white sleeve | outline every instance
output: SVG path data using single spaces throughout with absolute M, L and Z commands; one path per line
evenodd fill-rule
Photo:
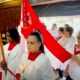
M 72 37 L 68 44 L 66 46 L 66 50 L 72 54 L 74 54 L 74 50 L 75 44 L 76 41 L 74 37 Z
M 48 60 L 45 64 L 44 63 L 41 69 L 41 75 L 42 79 L 40 80 L 56 80 L 56 77 L 54 76 L 56 76 L 54 72 L 50 63 L 49 62 Z

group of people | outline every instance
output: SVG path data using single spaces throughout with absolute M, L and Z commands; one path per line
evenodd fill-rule
M 61 46 L 67 51 L 70 53 L 71 53 L 71 59 L 70 59 L 64 63 L 61 64 L 58 59 L 56 59 L 56 57 L 55 56 L 51 58 L 51 62 L 54 69 L 55 67 L 55 71 L 59 71 L 58 72 L 59 77 L 58 80 L 80 80 L 80 75 L 79 77 L 80 73 L 80 30 L 75 38 L 75 36 L 73 36 L 73 29 L 69 24 L 65 24 L 64 27 L 59 27 L 58 29 L 56 24 L 56 26 L 52 25 L 54 26 L 51 26 L 56 28 L 54 30 L 52 27 L 52 34 L 50 34 L 54 36 L 52 37 L 55 37 L 56 40 L 60 45 Z M 55 62 L 57 62 L 56 68 L 53 64 L 54 60 L 56 60 Z M 57 36 L 54 35 L 56 34 L 53 34 L 56 30 Z M 49 58 L 52 56 L 48 55 L 49 56 L 51 56 Z
M 65 78 L 65 80 L 80 80 L 80 30 L 78 33 L 76 37 L 76 39 L 72 36 L 73 32 L 73 28 L 67 24 L 63 26 L 65 27 L 60 27 L 58 30 L 58 36 L 55 38 L 58 43 L 66 50 L 70 53 L 71 53 L 71 59 L 70 59 L 64 63 L 60 64 L 58 64 L 59 62 L 59 60 L 53 55 L 54 56 L 52 61 L 50 63 L 50 55 L 47 55 L 46 51 L 44 49 L 43 38 L 40 32 L 40 31 L 37 30 L 29 34 L 26 40 L 27 44 L 27 50 L 29 51 L 24 51 L 20 43 L 20 37 L 18 32 L 16 28 L 9 29 L 6 33 L 6 37 L 8 42 L 5 46 L 4 44 L 5 62 L 1 57 L 0 68 L 0 72 L 2 72 L 2 80 L 63 80 L 64 76 Z M 53 66 L 56 66 L 51 64 L 51 63 L 55 64 L 55 62 L 59 65 L 55 67 Z M 77 42 L 76 44 L 76 40 L 77 38 Z M 56 76 L 58 74 L 57 78 Z M 57 28 L 53 29 L 54 30 Z M 18 73 L 18 78 L 17 76 Z M 55 73 L 57 72 L 57 74 Z M 57 61 L 54 61 L 55 60 Z
M 0 68 L 1 66 L 0 72 L 2 72 L 2 80 L 56 80 L 55 75 L 55 73 L 54 73 L 51 65 L 48 59 L 45 55 L 44 47 L 43 42 L 43 40 L 41 36 L 39 31 L 31 32 L 33 33 L 29 34 L 26 40 L 27 42 L 27 46 L 28 52 L 25 52 L 21 46 L 20 43 L 20 37 L 18 32 L 17 29 L 13 28 L 11 29 L 9 29 L 6 34 L 6 39 L 7 37 L 8 45 L 7 43 L 4 47 L 5 59 L 5 61 L 2 59 L 0 63 Z

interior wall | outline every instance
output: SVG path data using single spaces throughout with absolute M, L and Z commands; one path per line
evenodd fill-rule
M 2 8 L 0 10 L 0 32 L 4 33 L 4 31 L 5 33 L 7 29 L 13 27 L 17 27 L 19 22 L 20 16 L 20 6 L 16 6 L 16 7 Z

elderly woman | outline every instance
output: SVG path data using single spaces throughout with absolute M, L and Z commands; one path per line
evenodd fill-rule
M 27 52 L 23 54 L 23 55 L 20 61 L 21 63 L 19 66 L 19 70 L 18 71 L 20 72 L 21 76 L 21 80 L 56 80 L 55 77 L 55 75 L 52 68 L 50 63 L 47 57 L 45 56 L 43 42 L 42 37 L 39 32 L 35 32 L 31 33 L 28 37 L 27 40 L 28 54 Z

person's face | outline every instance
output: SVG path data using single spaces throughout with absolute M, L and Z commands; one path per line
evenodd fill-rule
M 59 30 L 58 30 L 58 34 L 64 34 Z
M 10 36 L 9 32 L 6 33 L 7 42 L 12 42 L 12 38 Z
M 80 43 L 80 32 L 77 37 L 77 41 L 79 45 Z
M 70 36 L 70 34 L 66 29 L 65 27 L 64 30 L 64 35 L 66 36 Z
M 54 25 L 52 26 L 52 30 L 54 30 L 58 28 L 56 27 L 58 26 Z
M 35 36 L 31 35 L 29 37 L 28 35 L 27 41 L 28 51 L 33 53 L 39 51 L 39 48 L 41 44 Z

